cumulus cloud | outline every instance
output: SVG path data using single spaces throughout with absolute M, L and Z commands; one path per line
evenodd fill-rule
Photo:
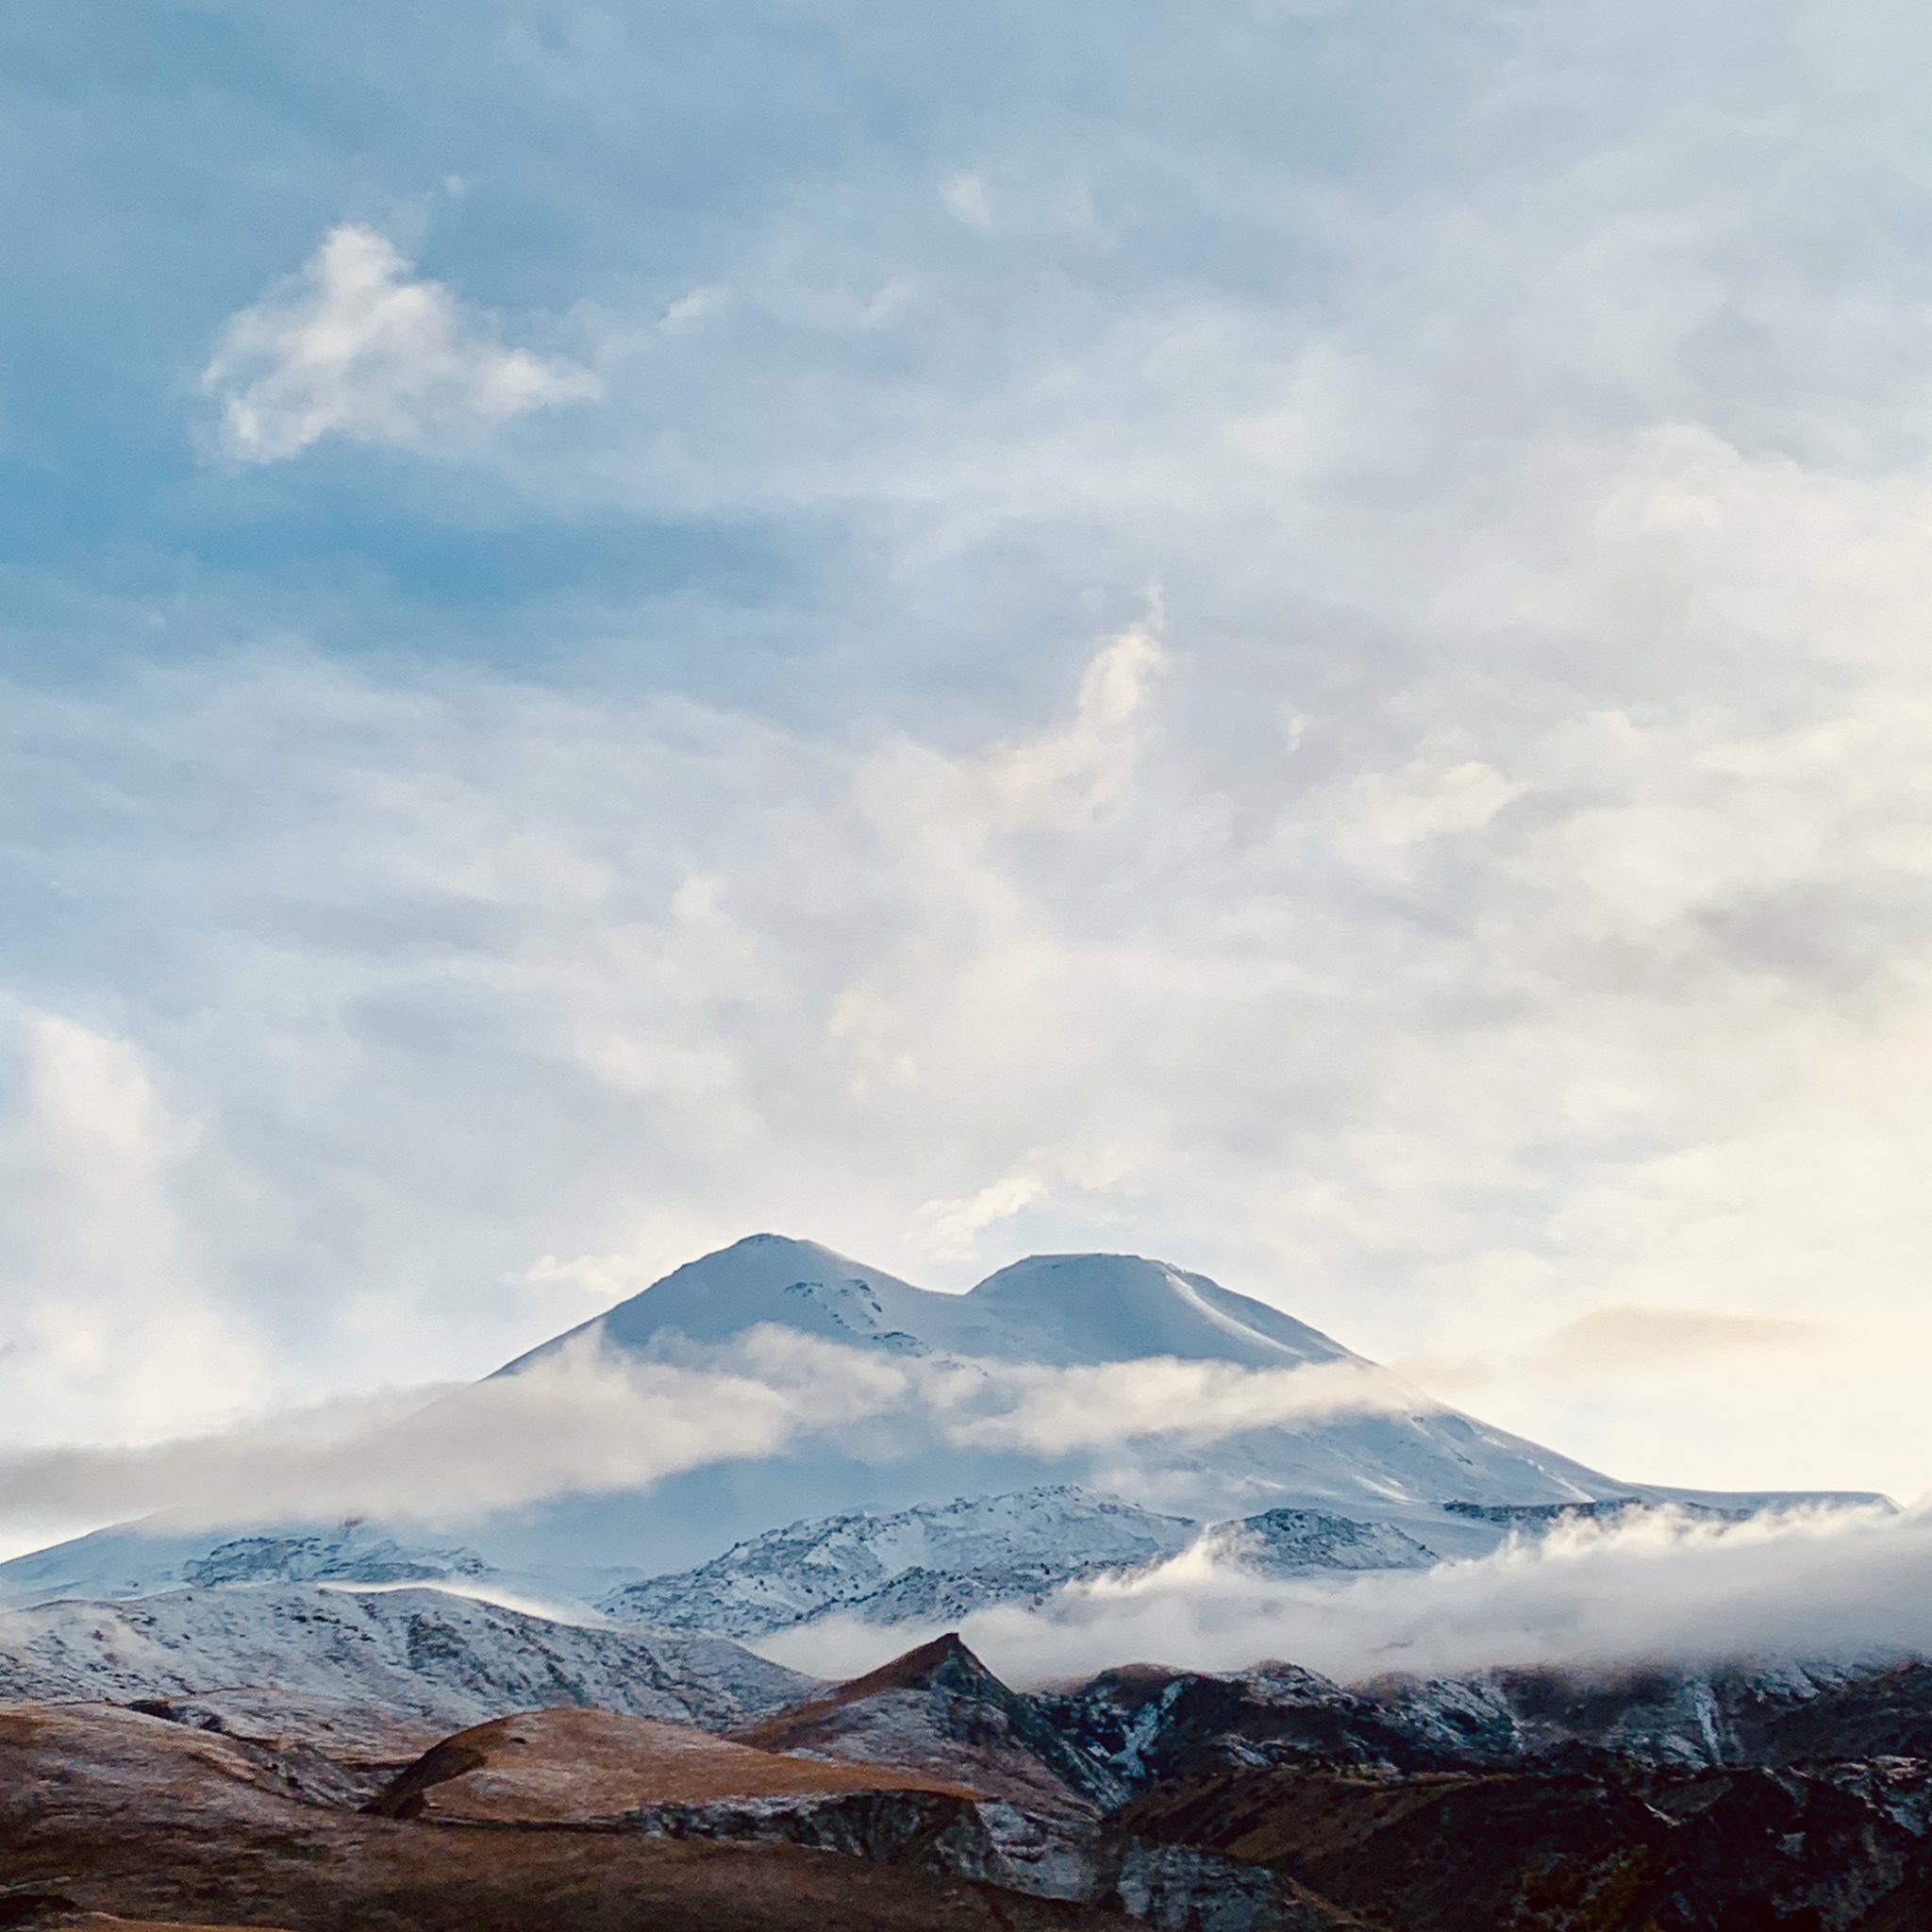
M 198 1232 L 179 1192 L 179 1179 L 194 1150 L 199 1124 L 172 1108 L 148 1058 L 127 1038 L 68 1016 L 0 1000 L 0 1182 L 8 1205 L 0 1225 L 0 1377 L 11 1429 L 27 1438 L 63 1427 L 76 1409 L 96 1409 L 95 1434 L 124 1442 L 165 1435 L 191 1417 L 233 1408 L 237 1391 L 259 1381 L 268 1366 L 260 1346 L 218 1284 L 209 1281 Z
M 983 177 L 969 172 L 961 172 L 946 178 L 941 186 L 941 198 L 950 212 L 967 225 L 983 230 L 991 229 L 995 222 L 991 192 Z
M 329 232 L 301 272 L 230 320 L 202 377 L 202 390 L 220 403 L 220 443 L 225 455 L 246 463 L 289 459 L 326 436 L 422 450 L 462 446 L 493 426 L 537 408 L 596 395 L 601 385 L 592 372 L 501 343 L 490 324 L 441 283 L 412 275 L 410 264 L 390 240 L 366 225 L 344 223 Z

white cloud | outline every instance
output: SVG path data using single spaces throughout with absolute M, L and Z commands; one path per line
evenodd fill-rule
M 1045 1194 L 1048 1183 L 1038 1174 L 1023 1169 L 994 1181 L 965 1201 L 927 1203 L 921 1210 L 928 1252 L 941 1258 L 971 1257 L 977 1237 L 988 1228 L 1012 1216 Z
M 569 1491 L 646 1487 L 668 1474 L 713 1462 L 771 1455 L 807 1426 L 828 1419 L 826 1391 L 734 1374 L 604 1358 L 590 1344 L 569 1347 L 521 1374 L 452 1389 L 391 1391 L 354 1398 L 136 1449 L 49 1448 L 0 1460 L 0 1519 L 13 1524 L 117 1518 L 157 1512 L 182 1527 L 368 1513 L 394 1520 L 455 1520 Z M 847 1417 L 856 1397 L 843 1387 L 832 1400 L 830 1418 Z
M 441 1523 L 569 1493 L 643 1488 L 691 1468 L 778 1455 L 816 1437 L 845 1441 L 879 1459 L 909 1458 L 941 1442 L 964 1450 L 1021 1450 L 1046 1457 L 1163 1441 L 1201 1443 L 1251 1428 L 1372 1408 L 1416 1407 L 1416 1397 L 1369 1372 L 1321 1366 L 1276 1372 L 1166 1360 L 1054 1371 L 992 1361 L 898 1357 L 830 1344 L 786 1328 L 761 1327 L 724 1348 L 690 1349 L 676 1361 L 607 1355 L 586 1335 L 514 1375 L 441 1388 L 378 1391 L 118 1448 L 59 1444 L 0 1456 L 0 1526 L 8 1536 L 156 1514 L 181 1527 L 363 1514 Z
M 409 263 L 388 239 L 367 226 L 346 223 L 330 231 L 301 273 L 229 320 L 201 387 L 221 404 L 220 446 L 243 463 L 289 459 L 326 436 L 429 451 L 465 446 L 480 433 L 533 409 L 597 395 L 601 384 L 591 372 L 500 343 L 485 317 L 467 309 L 444 284 L 411 275 Z
M 1398 774 L 1367 774 L 1351 780 L 1338 802 L 1344 816 L 1374 840 L 1392 845 L 1408 844 L 1426 838 L 1482 828 L 1522 791 L 1492 766 L 1475 758 L 1449 764 L 1435 757 L 1415 758 Z
M 1229 1363 L 1159 1358 L 1055 1370 L 1007 1369 L 997 1380 L 1010 1407 L 952 1426 L 948 1434 L 963 1446 L 1019 1449 L 1049 1457 L 1155 1437 L 1204 1443 L 1251 1429 L 1282 1427 L 1343 1414 L 1426 1412 L 1433 1405 L 1379 1370 L 1352 1363 L 1319 1364 L 1282 1370 L 1244 1370 Z
M 12 1106 L 0 1114 L 0 1178 L 9 1208 L 0 1222 L 0 1390 L 12 1434 L 32 1437 L 73 1427 L 72 1417 L 86 1414 L 92 1433 L 123 1442 L 152 1440 L 202 1417 L 240 1409 L 269 1365 L 223 1285 L 209 1280 L 176 1189 L 195 1140 L 193 1126 L 171 1114 L 143 1057 L 131 1042 L 57 1013 L 0 1006 L 0 1055 L 10 1063 Z
M 1491 1557 L 1409 1572 L 1269 1582 L 1239 1568 L 1207 1539 L 1159 1567 L 1067 1587 L 1038 1610 L 1007 1606 L 974 1613 L 959 1625 L 966 1641 L 1009 1682 L 1065 1680 L 1136 1658 L 1199 1670 L 1231 1670 L 1278 1657 L 1349 1682 L 1397 1671 L 1424 1676 L 1546 1663 L 1581 1666 L 1632 1659 L 1704 1664 L 1743 1659 L 1850 1657 L 1932 1650 L 1932 1518 L 1854 1510 L 1769 1518 L 1724 1525 L 1658 1510 L 1608 1525 L 1564 1527 L 1540 1542 L 1508 1544 Z M 759 1642 L 760 1652 L 798 1668 L 841 1677 L 870 1669 L 927 1633 L 826 1621 Z

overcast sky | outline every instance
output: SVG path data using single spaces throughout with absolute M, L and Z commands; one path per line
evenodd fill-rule
M 760 1228 L 812 1237 L 929 1286 L 960 1288 L 1024 1252 L 1095 1247 L 1156 1254 L 1277 1304 L 1474 1411 L 1632 1480 L 1932 1488 L 1924 1386 L 1932 1328 L 1932 126 L 1923 110 L 1932 17 L 1903 0 L 1273 0 L 434 6 L 73 0 L 0 14 L 0 1442 L 146 1442 L 326 1397 L 477 1374 L 703 1251 Z

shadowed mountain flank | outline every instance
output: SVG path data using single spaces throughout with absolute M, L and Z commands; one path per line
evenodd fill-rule
M 1054 1814 L 1093 1815 L 1124 1793 L 1112 1776 L 1054 1728 L 1032 1699 L 1000 1682 L 954 1633 L 948 1633 L 832 1691 L 735 1734 L 739 1740 L 769 1751 L 808 1751 L 845 1762 L 874 1760 L 916 1765 L 1014 1804 Z

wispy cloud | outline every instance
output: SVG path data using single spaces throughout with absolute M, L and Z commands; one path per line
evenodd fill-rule
M 464 446 L 490 428 L 536 408 L 595 396 L 601 385 L 592 372 L 501 343 L 488 318 L 466 307 L 446 285 L 412 275 L 409 263 L 391 241 L 368 226 L 347 223 L 330 231 L 302 271 L 229 321 L 201 387 L 220 404 L 220 447 L 240 462 L 261 463 L 290 458 L 328 435 L 425 451 Z
M 956 1441 L 976 1447 L 1021 1449 L 1051 1457 L 1160 1437 L 1202 1444 L 1244 1432 L 1351 1414 L 1412 1413 L 1433 1407 L 1429 1400 L 1367 1364 L 1332 1363 L 1280 1370 L 1247 1370 L 1224 1362 L 1153 1359 L 1056 1370 L 1008 1366 L 995 1375 L 1008 1407 L 997 1413 L 957 1424 L 949 1431 Z
M 241 1423 L 222 1431 L 119 1448 L 63 1446 L 0 1457 L 0 1524 L 13 1531 L 158 1513 L 185 1527 L 365 1513 L 390 1519 L 445 1522 L 568 1493 L 646 1488 L 664 1477 L 712 1463 L 766 1457 L 890 1417 L 891 1429 L 861 1439 L 877 1459 L 916 1456 L 930 1445 L 1024 1451 L 1046 1457 L 1169 1440 L 1201 1443 L 1254 1428 L 1384 1406 L 1391 1397 L 1370 1375 L 1327 1365 L 1278 1372 L 1159 1359 L 1091 1369 L 1041 1370 L 1006 1362 L 892 1357 L 765 1326 L 726 1347 L 689 1351 L 690 1360 L 641 1360 L 605 1351 L 588 1335 L 519 1373 L 459 1387 L 381 1392 Z

